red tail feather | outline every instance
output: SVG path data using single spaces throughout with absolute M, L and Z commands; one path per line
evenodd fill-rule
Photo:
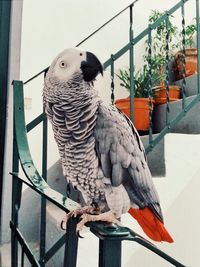
M 132 217 L 136 219 L 148 237 L 155 241 L 165 241 L 170 243 L 174 242 L 172 238 L 165 228 L 163 224 L 154 214 L 147 206 L 146 208 L 142 209 L 136 209 L 132 208 L 128 211 L 132 216 Z

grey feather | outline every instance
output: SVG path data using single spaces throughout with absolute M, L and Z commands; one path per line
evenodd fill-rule
M 104 151 L 108 151 L 106 156 L 104 152 L 104 157 L 109 162 L 110 157 L 111 169 L 111 181 L 113 186 L 119 186 L 121 183 L 126 189 L 131 201 L 141 208 L 148 206 L 153 211 L 162 222 L 163 218 L 159 203 L 159 199 L 155 188 L 152 179 L 147 163 L 144 149 L 137 132 L 129 120 L 120 112 L 114 107 L 105 105 L 101 103 L 98 110 L 98 118 L 95 130 L 96 148 L 100 155 L 100 159 L 102 159 L 102 155 L 100 133 L 106 132 L 107 147 L 104 147 Z M 105 160 L 101 161 L 102 170 L 108 169 L 108 166 L 104 167 Z M 108 116 L 110 120 L 109 125 L 103 123 L 108 120 Z

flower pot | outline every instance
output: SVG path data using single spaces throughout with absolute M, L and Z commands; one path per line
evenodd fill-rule
M 135 126 L 137 130 L 143 131 L 147 131 L 149 128 L 149 99 L 147 98 L 134 98 L 134 126 Z M 126 98 L 124 99 L 120 99 L 115 101 L 115 105 L 124 113 L 130 118 L 130 98 Z M 152 103 L 154 103 L 154 100 L 152 100 Z
M 189 48 L 191 49 L 186 49 L 185 57 L 186 63 L 185 65 L 186 77 L 190 76 L 197 73 L 197 49 L 195 48 Z M 183 55 L 182 51 L 179 51 L 175 56 L 175 62 L 176 66 L 175 69 L 176 75 L 176 79 L 179 80 L 183 78 L 182 72 L 183 70 L 182 55 Z
M 166 91 L 166 87 L 164 86 L 153 87 L 153 93 L 155 104 L 155 105 L 164 104 L 167 102 Z M 180 99 L 180 87 L 175 85 L 169 85 L 169 101 L 175 101 L 179 99 Z

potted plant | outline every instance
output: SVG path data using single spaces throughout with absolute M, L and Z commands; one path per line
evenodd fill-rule
M 168 34 L 168 54 L 169 62 L 167 62 L 169 69 L 174 69 L 170 66 L 174 60 L 174 50 L 177 50 L 179 46 L 179 33 L 178 29 L 171 21 L 171 16 L 168 21 L 167 30 L 165 22 L 162 22 L 155 30 L 154 34 L 152 38 L 151 46 L 152 52 L 152 66 L 155 70 L 157 67 L 157 71 L 159 74 L 159 82 L 153 89 L 153 93 L 155 104 L 163 104 L 167 102 L 167 95 L 165 83 L 166 77 L 165 71 L 166 65 L 166 34 Z M 180 98 L 180 87 L 176 85 L 170 84 L 168 87 L 168 91 L 169 101 L 174 101 Z M 149 23 L 153 23 L 162 16 L 164 15 L 164 12 L 160 12 L 154 9 L 149 17 Z M 148 57 L 145 57 L 145 60 L 148 61 Z M 148 49 L 148 45 L 146 49 Z
M 197 50 L 198 49 L 194 48 L 194 37 L 196 33 L 197 29 L 196 24 L 189 24 L 191 25 L 187 25 L 185 29 L 185 48 L 186 46 L 185 53 L 185 76 L 187 77 L 193 75 L 197 73 Z M 181 50 L 177 52 L 175 57 L 176 69 L 175 67 L 176 73 L 176 79 L 179 80 L 183 78 L 183 50 Z M 180 33 L 180 38 L 182 38 L 182 33 Z
M 135 75 L 134 80 L 134 124 L 137 130 L 142 131 L 148 131 L 149 127 L 149 107 L 150 109 L 149 101 L 153 102 L 152 103 L 152 109 L 153 107 L 154 100 L 149 100 L 148 96 L 149 76 L 148 70 L 148 66 L 145 64 L 142 69 L 138 71 Z M 120 79 L 121 82 L 120 85 L 125 88 L 130 92 L 130 74 L 129 70 L 125 69 L 124 70 L 120 69 L 118 74 L 115 75 Z M 127 98 L 119 99 L 115 101 L 115 105 L 124 113 L 130 118 L 130 97 Z

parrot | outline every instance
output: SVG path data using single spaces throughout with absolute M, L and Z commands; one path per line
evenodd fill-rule
M 67 181 L 71 183 L 74 189 L 80 193 L 80 200 L 81 208 L 68 213 L 67 216 L 80 215 L 80 222 L 76 225 L 79 232 L 87 222 L 96 221 L 101 221 L 117 224 L 123 214 L 128 213 L 135 219 L 149 238 L 155 241 L 160 242 L 164 241 L 172 243 L 173 239 L 165 227 L 159 199 L 147 162 L 146 154 L 138 133 L 130 119 L 113 105 L 107 104 L 99 97 L 97 89 L 95 85 L 95 80 L 100 73 L 103 77 L 103 67 L 96 55 L 91 52 L 79 50 L 78 48 L 68 48 L 58 54 L 51 64 L 44 79 L 43 94 L 43 102 L 46 114 L 52 126 L 55 141 L 56 141 L 62 164 L 63 173 Z

